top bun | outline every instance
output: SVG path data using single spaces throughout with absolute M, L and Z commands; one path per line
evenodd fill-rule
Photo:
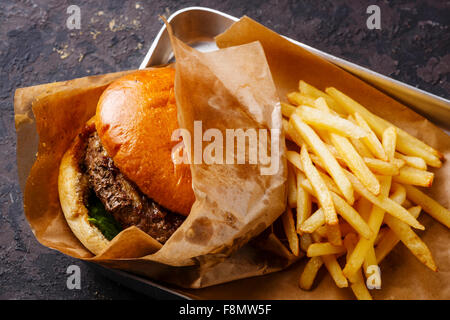
M 121 172 L 137 185 L 141 191 L 165 208 L 184 215 L 188 215 L 195 199 L 192 188 L 191 174 L 189 165 L 185 164 L 174 165 L 172 158 L 172 148 L 179 142 L 171 141 L 172 132 L 178 128 L 177 113 L 174 92 L 174 84 L 175 70 L 169 67 L 146 70 L 141 70 L 127 75 L 116 80 L 108 86 L 101 96 L 98 103 L 95 122 L 100 139 L 107 152 Z

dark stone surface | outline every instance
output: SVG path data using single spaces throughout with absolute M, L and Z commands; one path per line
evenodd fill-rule
M 322 50 L 370 68 L 381 73 L 446 98 L 450 97 L 449 75 L 450 71 L 450 5 L 448 1 L 351 1 L 255 1 L 230 0 L 180 1 L 85 1 L 36 0 L 28 1 L 2 0 L 0 14 L 0 64 L 1 68 L 0 95 L 0 299 L 119 299 L 142 298 L 143 296 L 108 280 L 85 264 L 42 246 L 36 241 L 23 215 L 22 198 L 17 179 L 15 152 L 15 136 L 13 106 L 13 96 L 15 88 L 102 73 L 137 68 L 161 26 L 158 15 L 167 16 L 181 8 L 196 5 L 214 8 L 236 16 L 247 15 L 280 33 Z M 366 26 L 366 7 L 374 3 L 381 7 L 382 30 L 368 30 Z M 81 290 L 67 290 L 66 285 L 66 268 L 73 263 L 81 267 L 82 281 Z M 81 29 L 71 31 L 66 28 L 67 8 L 71 3 L 81 7 Z

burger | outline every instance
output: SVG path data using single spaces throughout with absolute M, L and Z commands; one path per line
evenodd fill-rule
M 86 124 L 65 153 L 62 158 L 59 170 L 58 184 L 59 196 L 62 209 L 69 226 L 75 235 L 88 250 L 98 255 L 120 231 L 131 226 L 136 226 L 162 244 L 166 242 L 188 215 L 195 198 L 193 194 L 190 167 L 186 164 L 174 164 L 172 160 L 172 149 L 178 143 L 171 140 L 171 135 L 178 127 L 174 88 L 175 69 L 169 67 L 148 70 L 141 70 L 122 77 L 111 83 L 102 94 L 98 102 L 96 113 Z

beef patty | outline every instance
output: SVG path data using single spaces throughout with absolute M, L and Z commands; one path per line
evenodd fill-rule
M 117 222 L 124 228 L 135 226 L 148 234 L 161 243 L 165 243 L 169 238 L 182 223 L 185 217 L 165 209 L 140 192 L 138 188 L 120 172 L 106 152 L 101 143 L 96 130 L 88 137 L 86 152 L 84 159 L 83 164 L 88 180 L 89 188 L 93 191 L 103 204 L 108 212 L 112 214 Z

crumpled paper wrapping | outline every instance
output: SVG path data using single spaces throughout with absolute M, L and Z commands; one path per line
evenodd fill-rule
M 197 299 L 354 299 L 350 289 L 338 289 L 323 267 L 319 273 L 312 291 L 304 291 L 298 288 L 298 280 L 306 259 L 291 265 L 294 259 L 285 253 L 281 259 L 282 245 L 268 229 L 222 262 L 212 267 L 201 268 L 197 265 L 175 267 L 151 262 L 147 259 L 115 259 L 115 253 L 105 254 L 102 261 L 101 257 L 97 260 L 103 264 L 164 280 L 185 279 L 177 284 L 196 288 L 218 283 L 217 278 L 226 281 L 244 278 L 240 280 L 197 289 L 174 288 L 179 292 Z M 448 160 L 450 156 L 450 138 L 444 132 L 416 113 L 343 70 L 291 43 L 279 35 L 248 18 L 244 17 L 216 39 L 219 47 L 225 48 L 259 41 L 263 48 L 279 97 L 283 100 L 286 93 L 297 89 L 298 80 L 302 79 L 322 89 L 328 86 L 334 86 L 363 104 L 374 113 L 383 117 L 441 151 Z M 375 299 L 450 299 L 450 247 L 450 232 L 423 212 L 419 219 L 427 230 L 419 233 L 432 252 L 439 269 L 436 274 L 425 267 L 401 244 L 381 263 L 382 289 L 370 291 Z M 38 87 L 17 90 L 15 104 L 18 126 L 18 150 L 19 174 L 22 182 L 27 177 L 36 147 L 36 131 L 31 128 L 36 123 L 21 115 L 31 115 L 31 101 L 38 110 L 40 99 L 35 100 Z M 53 237 L 37 237 L 43 244 L 71 255 L 85 258 L 89 256 L 60 220 L 60 207 L 45 197 L 40 203 L 40 209 L 47 208 L 54 211 L 55 228 L 51 228 Z M 435 179 L 433 186 L 425 191 L 448 208 L 450 204 L 450 165 L 446 160 L 441 169 L 434 169 Z M 26 205 L 33 205 L 25 190 L 25 205 L 28 220 L 38 236 L 39 226 L 52 221 L 42 217 L 45 223 L 40 225 L 39 220 L 46 211 L 28 210 Z M 136 245 L 149 238 L 137 232 L 130 232 L 134 237 Z M 62 85 L 68 93 L 79 80 Z M 48 178 L 53 169 L 46 167 L 41 176 Z M 49 188 L 51 183 L 41 182 L 46 190 L 57 190 Z M 119 235 L 131 240 L 126 233 L 132 230 L 126 230 Z M 95 100 L 93 96 L 90 108 L 95 109 Z M 87 91 L 95 91 L 94 87 L 86 88 Z M 57 165 L 57 158 L 49 165 Z M 142 250 L 142 255 L 152 253 Z M 33 217 L 32 212 L 41 213 Z M 198 91 L 193 87 L 193 94 Z M 127 240 L 113 239 L 121 242 Z
M 191 164 L 194 191 L 196 200 L 187 219 L 163 246 L 136 227 L 128 228 L 115 237 L 104 251 L 95 257 L 87 251 L 69 229 L 60 207 L 57 186 L 58 167 L 63 154 L 86 121 L 93 116 L 99 97 L 108 84 L 122 74 L 115 74 L 77 79 L 64 83 L 18 89 L 15 101 L 19 155 L 26 154 L 19 162 L 20 177 L 25 177 L 34 151 L 25 135 L 36 137 L 36 130 L 39 137 L 37 157 L 29 172 L 24 191 L 25 214 L 38 240 L 44 245 L 69 255 L 187 287 L 202 287 L 280 270 L 297 259 L 284 249 L 279 239 L 267 230 L 286 208 L 286 166 L 284 136 L 282 130 L 280 102 L 261 45 L 257 42 L 210 53 L 200 53 L 174 38 L 173 45 L 177 60 L 175 89 L 180 127 L 189 131 L 193 140 L 198 133 L 194 133 L 193 121 L 201 121 L 203 130 L 200 134 L 200 140 L 207 129 L 217 129 L 224 137 L 224 155 L 226 129 L 269 130 L 267 145 L 272 146 L 269 154 L 277 165 L 271 174 L 263 175 L 259 172 L 271 164 Z M 248 142 L 244 157 L 250 154 Z M 205 142 L 200 150 L 204 150 L 209 143 Z M 247 243 L 258 236 L 258 240 Z

